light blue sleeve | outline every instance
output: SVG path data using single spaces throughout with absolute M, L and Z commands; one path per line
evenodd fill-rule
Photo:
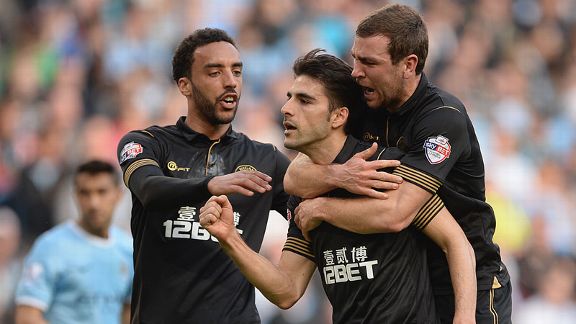
M 18 284 L 16 295 L 16 305 L 27 305 L 46 311 L 53 299 L 54 293 L 54 289 L 58 275 L 58 260 L 51 253 L 52 248 L 50 242 L 44 237 L 40 237 L 34 245 L 25 260 L 22 275 Z
M 132 284 L 134 275 L 133 254 L 133 241 L 131 236 L 122 231 L 124 230 L 116 229 L 118 233 L 118 237 L 120 240 L 121 251 L 128 265 L 129 277 L 126 288 L 126 292 L 124 296 L 124 303 L 128 304 L 131 302 L 132 288 Z

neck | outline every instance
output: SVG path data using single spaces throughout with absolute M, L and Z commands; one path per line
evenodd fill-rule
M 404 80 L 403 89 L 403 93 L 402 91 L 401 98 L 397 104 L 391 106 L 393 107 L 388 107 L 389 112 L 394 112 L 398 110 L 410 99 L 417 89 L 422 76 L 422 72 L 420 75 L 416 75 L 415 77 Z
M 321 141 L 312 144 L 308 147 L 302 149 L 299 151 L 305 154 L 316 164 L 326 165 L 332 163 L 336 157 L 342 149 L 346 141 L 347 135 L 342 132 L 334 132 L 334 134 L 328 137 Z
M 88 225 L 85 221 L 79 220 L 77 223 L 83 230 L 92 235 L 100 237 L 106 239 L 109 237 L 109 226 L 107 226 L 103 228 L 95 228 Z
M 186 125 L 196 132 L 202 134 L 206 136 L 212 140 L 216 140 L 222 137 L 227 131 L 230 126 L 230 123 L 224 124 L 219 124 L 215 125 L 207 121 L 202 115 L 197 113 L 194 111 L 189 111 L 186 118 Z

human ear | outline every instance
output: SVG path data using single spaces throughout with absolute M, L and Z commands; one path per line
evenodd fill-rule
M 404 59 L 404 69 L 403 76 L 405 79 L 413 75 L 415 75 L 415 71 L 418 63 L 418 58 L 415 54 L 411 54 Z
M 185 77 L 183 77 L 178 79 L 177 84 L 180 92 L 185 96 L 191 96 L 192 92 L 192 88 L 191 83 L 189 79 Z
M 348 119 L 349 114 L 349 110 L 347 107 L 343 106 L 336 109 L 335 110 L 332 114 L 332 126 L 333 128 L 337 128 L 341 127 L 345 125 Z

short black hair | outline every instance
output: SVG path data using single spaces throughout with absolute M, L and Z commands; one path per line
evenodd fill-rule
M 345 133 L 350 133 L 350 128 L 352 124 L 356 124 L 355 121 L 359 116 L 365 104 L 363 100 L 363 91 L 351 74 L 353 70 L 351 66 L 339 58 L 333 55 L 325 53 L 325 50 L 317 48 L 298 58 L 293 65 L 293 71 L 296 76 L 305 75 L 317 80 L 323 85 L 326 90 L 330 106 L 329 108 L 330 112 L 339 107 L 346 106 L 349 110 L 349 117 L 345 127 Z
M 204 28 L 195 31 L 184 39 L 178 46 L 174 54 L 172 61 L 172 76 L 174 81 L 177 82 L 180 78 L 185 77 L 191 78 L 191 69 L 194 59 L 194 53 L 197 48 L 211 43 L 223 41 L 231 44 L 236 47 L 234 40 L 223 30 L 215 28 Z
M 100 160 L 90 160 L 83 163 L 78 166 L 75 173 L 75 179 L 81 174 L 95 175 L 103 173 L 109 174 L 113 179 L 115 184 L 118 185 L 119 183 L 119 173 L 116 167 L 110 163 Z

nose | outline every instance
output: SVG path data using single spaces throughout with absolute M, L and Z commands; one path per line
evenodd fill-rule
M 291 106 L 290 108 L 291 99 L 289 99 L 289 100 L 285 102 L 281 109 L 281 113 L 284 115 L 291 115 Z
M 353 65 L 353 69 L 351 75 L 351 76 L 356 79 L 364 77 L 364 73 L 359 63 L 358 64 L 356 60 L 354 60 Z
M 234 74 L 233 71 L 228 71 L 224 73 L 224 75 L 223 80 L 225 89 L 226 88 L 235 88 L 238 86 L 239 80 Z
M 98 194 L 92 194 L 88 196 L 87 202 L 88 206 L 92 209 L 98 209 L 101 205 L 101 200 Z

